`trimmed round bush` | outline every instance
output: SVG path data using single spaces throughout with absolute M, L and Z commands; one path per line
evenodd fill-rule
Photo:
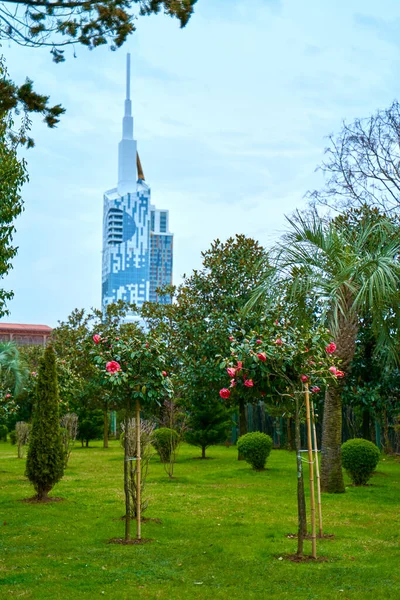
M 252 433 L 248 433 L 240 437 L 237 443 L 238 451 L 251 466 L 255 470 L 259 471 L 264 469 L 268 457 L 272 448 L 272 440 L 270 436 L 260 432 L 256 432 Z
M 165 463 L 169 461 L 172 453 L 176 448 L 178 444 L 179 440 L 178 433 L 174 430 L 166 427 L 162 427 L 154 431 L 152 435 L 152 443 L 160 457 L 161 462 Z
M 17 440 L 16 436 L 16 432 L 15 430 L 11 430 L 9 434 L 10 442 L 12 445 L 16 445 Z
M 342 445 L 342 463 L 348 474 L 355 485 L 365 485 L 373 474 L 380 458 L 380 452 L 377 446 L 370 441 L 360 438 L 349 440 Z

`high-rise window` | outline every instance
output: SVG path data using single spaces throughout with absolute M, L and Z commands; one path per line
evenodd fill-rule
M 155 211 L 151 211 L 151 231 L 155 232 Z
M 167 230 L 167 213 L 165 212 L 160 212 L 160 231 L 161 233 L 165 233 Z

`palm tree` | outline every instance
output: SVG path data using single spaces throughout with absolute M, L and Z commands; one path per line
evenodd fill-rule
M 354 355 L 360 319 L 369 314 L 379 342 L 378 349 L 385 345 L 387 354 L 397 359 L 388 322 L 393 323 L 393 315 L 398 311 L 400 296 L 399 291 L 400 267 L 398 259 L 400 254 L 400 241 L 399 230 L 395 223 L 383 216 L 364 208 L 356 219 L 343 217 L 330 221 L 321 218 L 315 213 L 303 215 L 297 213 L 289 222 L 291 227 L 276 249 L 276 269 L 280 284 L 288 290 L 289 300 L 296 302 L 299 309 L 312 306 L 317 316 L 326 322 L 337 348 L 335 354 L 340 361 L 340 370 L 348 373 Z M 341 397 L 344 379 L 326 389 L 323 424 L 321 484 L 323 491 L 336 493 L 345 492 L 341 463 L 342 421 L 342 404 Z M 266 280 L 259 286 L 258 297 L 270 288 L 271 282 Z
M 0 342 L 0 390 L 10 390 L 15 397 L 21 390 L 23 385 L 26 373 L 26 370 L 22 363 L 18 349 L 12 342 Z

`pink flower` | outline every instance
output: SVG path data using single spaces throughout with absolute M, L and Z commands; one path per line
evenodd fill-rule
M 304 384 L 305 383 L 308 381 L 308 376 L 304 375 L 301 375 L 301 380 Z
M 317 393 L 320 392 L 320 388 L 318 386 L 314 386 L 309 390 L 313 393 Z
M 345 374 L 343 371 L 337 370 L 335 374 L 336 377 L 339 378 L 343 378 Z
M 35 377 L 37 376 L 37 372 L 33 371 L 32 370 L 31 374 L 34 378 Z
M 220 397 L 224 399 L 228 399 L 231 393 L 229 389 L 226 388 L 222 388 L 219 393 Z
M 275 325 L 279 325 L 279 321 L 277 320 L 275 320 Z
M 229 341 L 232 341 L 230 342 L 234 341 L 234 337 L 232 336 L 230 336 L 229 339 Z
M 230 386 L 231 388 L 236 386 L 236 381 L 235 379 L 231 379 L 230 384 Z
M 256 340 L 256 344 L 262 344 L 262 340 L 258 339 Z
M 115 361 L 108 361 L 106 365 L 106 370 L 110 373 L 115 373 L 121 370 L 121 367 L 119 363 Z
M 234 368 L 227 368 L 227 372 L 230 378 L 231 376 L 231 378 L 235 377 L 236 371 L 236 369 Z
M 329 369 L 329 370 L 332 374 L 336 375 L 337 371 L 337 368 L 335 366 L 331 366 Z
M 148 342 L 147 344 L 146 342 L 145 347 L 148 348 L 149 346 Z
M 275 344 L 278 346 L 282 346 L 283 342 L 282 339 L 278 338 L 279 339 L 275 340 Z
M 257 356 L 262 362 L 265 362 L 267 359 L 266 354 L 261 352 L 262 353 L 258 353 Z
M 121 338 L 117 337 L 115 339 L 116 341 L 120 341 L 118 340 Z
M 93 335 L 93 338 L 92 338 L 95 344 L 99 344 L 101 340 L 101 336 L 97 334 Z
M 244 384 L 247 387 L 253 387 L 254 385 L 253 381 L 251 380 L 253 379 L 245 379 Z
M 164 369 L 164 371 L 162 371 L 162 375 L 165 377 L 167 377 L 167 373 Z
M 11 396 L 10 392 L 9 394 L 8 392 L 5 396 L 6 399 L 10 398 Z
M 331 342 L 325 349 L 328 354 L 332 354 L 336 351 L 337 347 L 335 343 L 333 342 Z
M 241 370 L 243 365 L 242 361 L 239 361 L 238 360 L 236 370 L 238 374 Z

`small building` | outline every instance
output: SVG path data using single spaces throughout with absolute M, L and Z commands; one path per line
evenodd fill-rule
M 4 323 L 0 323 L 0 342 L 13 342 L 20 346 L 33 345 L 40 345 L 45 346 L 52 332 L 52 328 L 46 325 L 20 324 Z

